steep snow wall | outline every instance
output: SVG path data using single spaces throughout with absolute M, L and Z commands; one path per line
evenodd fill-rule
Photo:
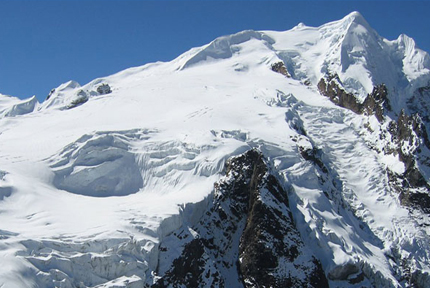
M 144 131 L 135 131 L 138 133 L 98 133 L 94 135 L 85 135 L 59 153 L 59 159 L 53 159 L 52 167 L 55 174 L 53 182 L 57 188 L 78 194 L 97 197 L 116 196 L 122 196 L 137 192 L 143 185 L 143 181 L 141 173 L 134 154 L 130 152 L 130 138 L 140 136 L 138 132 L 147 133 Z

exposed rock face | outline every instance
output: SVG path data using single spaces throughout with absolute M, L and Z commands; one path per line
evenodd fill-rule
M 383 121 L 384 109 L 391 110 L 391 106 L 387 97 L 388 93 L 387 89 L 384 84 L 377 85 L 370 94 L 368 94 L 363 103 L 358 102 L 357 98 L 352 93 L 348 93 L 342 86 L 342 84 L 337 74 L 332 75 L 328 74 L 325 78 L 319 79 L 318 88 L 321 94 L 330 98 L 331 101 L 337 105 L 348 109 L 358 114 L 375 115 L 380 123 Z
M 104 83 L 102 84 L 101 85 L 97 87 L 97 92 L 101 95 L 103 95 L 108 94 L 112 92 L 111 89 L 111 88 L 108 84 Z
M 391 112 L 391 107 L 389 101 L 387 97 L 388 93 L 386 86 L 383 84 L 381 84 L 374 87 L 372 92 L 366 97 L 362 105 L 361 112 L 367 115 L 375 115 L 379 122 L 383 122 L 384 112 L 384 108 Z
M 358 102 L 356 98 L 353 94 L 346 92 L 346 90 L 342 88 L 341 82 L 337 74 L 331 75 L 333 74 L 328 74 L 325 78 L 321 78 L 317 86 L 321 94 L 328 97 L 331 101 L 337 105 L 348 109 L 356 113 L 361 114 L 362 109 L 362 105 Z
M 52 89 L 51 89 L 47 96 L 45 100 L 49 100 L 51 96 L 55 93 L 56 89 L 54 88 Z
M 157 275 L 161 276 L 153 287 L 238 287 L 237 283 L 242 283 L 243 287 L 329 287 L 320 263 L 303 243 L 295 226 L 289 209 L 287 195 L 274 176 L 270 175 L 261 154 L 253 149 L 244 154 L 229 161 L 226 166 L 226 177 L 215 184 L 215 190 L 206 213 L 198 223 L 192 227 L 186 227 L 168 237 L 160 245 L 160 268 Z M 163 267 L 162 259 L 175 252 L 176 248 L 168 246 L 183 242 L 187 242 L 171 267 Z
M 422 149 L 430 149 L 430 142 L 425 127 L 418 114 L 409 116 L 402 110 L 398 118 L 397 122 L 392 121 L 389 126 L 389 130 L 392 136 L 392 142 L 396 143 L 397 149 L 393 152 L 398 154 L 399 158 L 405 165 L 405 172 L 400 176 L 392 174 L 390 176 L 392 180 L 393 187 L 399 192 L 399 199 L 404 205 L 420 209 L 426 213 L 430 213 L 430 197 L 429 195 L 430 187 L 418 168 L 419 154 Z
M 291 76 L 287 70 L 287 69 L 282 61 L 274 63 L 271 66 L 272 71 L 279 73 L 287 77 L 291 77 Z
M 247 223 L 241 238 L 239 249 L 240 269 L 246 287 L 286 287 L 290 286 L 313 287 L 328 287 L 325 276 L 319 263 L 305 248 L 295 227 L 289 207 L 287 195 L 273 175 L 267 174 L 267 168 L 260 155 L 252 149 L 245 159 L 237 158 L 230 163 L 230 173 L 239 174 L 242 170 L 243 160 L 247 160 L 246 167 L 252 167 L 252 174 L 249 185 L 245 191 L 250 190 Z M 306 271 L 303 278 L 298 276 L 300 270 Z M 272 205 L 265 204 L 270 202 Z
M 398 118 L 397 123 L 397 135 L 399 141 L 403 141 L 407 142 L 412 146 L 417 139 L 413 139 L 416 137 L 423 140 L 423 144 L 430 149 L 430 142 L 424 124 L 421 120 L 420 115 L 416 114 L 409 116 L 402 110 Z M 420 143 L 416 143 L 417 145 Z M 416 151 L 411 151 L 414 152 Z

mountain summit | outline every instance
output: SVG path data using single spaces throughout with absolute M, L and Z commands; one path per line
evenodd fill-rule
M 221 37 L 204 46 L 191 49 L 170 62 L 159 62 L 125 70 L 83 85 L 71 80 L 52 90 L 43 103 L 0 95 L 0 260 L 0 287 L 430 287 L 430 141 L 428 137 L 430 117 L 430 62 L 428 53 L 417 48 L 413 39 L 403 35 L 392 42 L 380 36 L 357 11 L 341 19 L 315 28 L 300 24 L 288 31 L 245 31 Z

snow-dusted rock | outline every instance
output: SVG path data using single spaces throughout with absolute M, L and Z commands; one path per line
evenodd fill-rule
M 289 209 L 288 196 L 268 169 L 261 154 L 255 150 L 250 150 L 244 154 L 229 160 L 226 165 L 226 176 L 215 184 L 215 190 L 207 204 L 206 211 L 197 223 L 191 226 L 184 226 L 160 243 L 160 262 L 157 281 L 154 287 L 236 287 L 242 282 L 245 287 L 285 287 L 289 286 L 312 287 L 328 287 L 328 283 L 319 262 L 301 240 L 299 232 L 294 226 L 294 220 Z M 167 264 L 165 259 L 175 259 Z

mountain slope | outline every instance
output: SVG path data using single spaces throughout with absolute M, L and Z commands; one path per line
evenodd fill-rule
M 215 184 L 215 191 L 210 195 L 211 201 L 207 204 L 206 213 L 193 227 L 187 226 L 171 235 L 162 242 L 160 247 L 161 255 L 160 259 L 170 259 L 172 251 L 184 249 L 172 263 L 161 262 L 157 274 L 163 276 L 157 280 L 155 287 L 167 287 L 173 285 L 179 285 L 183 287 L 212 286 L 221 286 L 232 287 L 242 284 L 248 287 L 284 287 L 288 286 L 313 287 L 328 287 L 327 280 L 318 261 L 303 243 L 293 221 L 286 193 L 274 177 L 268 173 L 266 164 L 257 150 L 250 150 L 241 156 L 231 159 L 226 165 L 226 176 Z M 163 271 L 166 264 L 172 266 L 169 270 Z
M 430 209 L 429 178 L 430 143 L 427 136 L 430 76 L 429 55 L 416 47 L 413 40 L 403 35 L 391 42 L 377 34 L 359 13 L 354 12 L 342 19 L 314 28 L 300 24 L 287 32 L 247 31 L 221 37 L 202 47 L 192 49 L 171 62 L 150 64 L 126 70 L 81 86 L 73 80 L 55 88 L 43 103 L 1 96 L 0 138 L 0 254 L 5 264 L 0 273 L 0 287 L 274 287 L 289 285 L 315 287 L 428 287 L 430 268 L 429 213 Z

